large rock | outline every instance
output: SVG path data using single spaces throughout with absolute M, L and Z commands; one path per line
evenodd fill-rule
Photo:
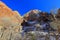
M 24 15 L 23 18 L 26 20 L 35 19 L 40 15 L 38 14 L 42 11 L 35 9 L 33 10 L 31 10 Z
M 60 20 L 60 7 L 57 12 L 58 12 L 56 15 L 57 20 Z
M 22 16 L 20 15 L 19 14 L 17 11 L 12 11 L 12 9 L 11 9 L 6 5 L 2 2 L 0 0 L 0 40 L 8 40 L 12 39 L 10 40 L 15 40 L 16 36 L 19 35 L 18 37 L 20 38 L 21 35 L 18 33 L 20 32 L 22 28 L 21 24 L 23 20 Z M 16 35 L 15 36 L 15 34 L 16 34 Z M 13 36 L 13 39 L 12 38 Z M 16 38 L 16 40 L 17 40 L 17 39 Z

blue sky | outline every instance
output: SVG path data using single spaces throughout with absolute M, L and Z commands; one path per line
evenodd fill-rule
M 2 0 L 5 4 L 13 10 L 16 10 L 22 15 L 29 11 L 29 10 L 36 9 L 48 12 L 52 9 L 59 8 L 60 8 L 60 0 Z

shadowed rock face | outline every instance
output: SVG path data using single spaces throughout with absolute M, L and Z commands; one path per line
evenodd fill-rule
M 25 21 L 24 22 L 26 21 L 27 23 L 30 19 L 30 21 L 34 21 L 37 20 L 40 24 L 43 20 L 45 22 L 49 22 L 50 26 L 55 29 L 58 29 L 59 23 L 60 25 L 60 20 L 59 20 L 55 17 L 59 15 L 59 12 L 58 15 L 50 13 L 50 14 L 46 12 L 42 12 L 38 10 L 32 10 L 28 12 L 23 16 L 23 17 Z M 29 25 L 26 23 L 25 23 L 25 24 Z
M 50 14 L 46 12 L 40 12 L 42 11 L 35 9 L 37 10 L 32 10 L 26 13 L 23 17 L 25 20 L 36 20 L 34 19 L 40 20 L 46 19 L 50 20 L 54 20 L 54 15 L 52 14 Z M 45 17 L 42 19 L 41 18 L 41 17 Z
M 57 19 L 60 20 L 60 9 L 58 9 L 58 12 L 56 16 Z

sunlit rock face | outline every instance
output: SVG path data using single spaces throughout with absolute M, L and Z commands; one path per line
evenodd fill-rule
M 23 17 L 25 20 L 36 19 L 39 15 L 38 14 L 42 11 L 35 9 L 33 10 L 31 10 L 24 15 Z
M 13 11 L 4 4 L 5 3 L 0 2 L 0 18 L 3 22 L 4 20 L 7 21 L 5 20 L 13 22 L 17 22 L 21 21 L 21 17 L 22 18 L 17 11 Z M 19 19 L 19 20 L 18 21 L 18 19 Z
M 11 9 L 2 2 L 0 0 L 0 40 L 15 40 L 16 37 L 19 37 L 20 40 L 20 36 L 19 31 L 20 32 L 22 28 L 21 24 L 23 20 L 23 19 L 20 14 L 16 11 L 12 11 L 12 9 Z M 17 36 L 18 34 L 19 36 Z M 14 38 L 11 38 L 12 37 Z M 17 40 L 17 39 L 16 38 L 16 40 Z

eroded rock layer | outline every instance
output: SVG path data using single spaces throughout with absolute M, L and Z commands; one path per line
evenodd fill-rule
M 20 39 L 21 34 L 20 36 L 19 32 L 20 32 L 22 28 L 21 23 L 23 20 L 22 18 L 17 11 L 11 11 L 13 10 L 8 7 L 2 2 L 0 2 L 0 40 L 15 40 L 16 39 L 17 40 Z M 18 39 L 17 38 L 18 36 Z

